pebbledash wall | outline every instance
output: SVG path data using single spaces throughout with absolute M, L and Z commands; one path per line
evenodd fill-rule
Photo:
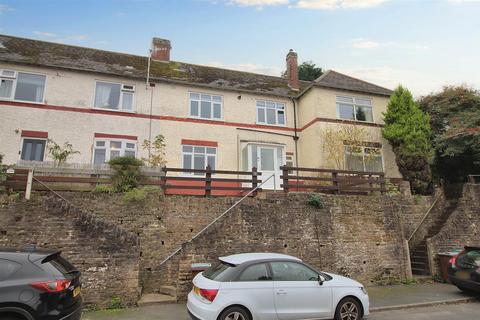
M 226 197 L 163 196 L 158 192 L 151 192 L 145 201 L 125 203 L 121 194 L 96 194 L 84 192 L 66 192 L 62 194 L 72 205 L 51 196 L 36 193 L 32 201 L 18 200 L 6 201 L 0 209 L 0 245 L 21 246 L 32 243 L 42 247 L 57 248 L 83 272 L 84 296 L 86 303 L 106 307 L 114 296 L 119 296 L 125 305 L 134 304 L 140 293 L 158 292 L 161 285 L 176 285 L 178 298 L 183 299 L 190 288 L 191 264 L 197 262 L 213 262 L 218 256 L 251 251 L 270 251 L 292 254 L 321 269 L 353 277 L 366 285 L 386 283 L 401 280 L 408 276 L 408 261 L 405 240 L 413 226 L 404 221 L 419 220 L 431 201 L 430 197 L 422 198 L 419 204 L 412 196 L 347 196 L 319 195 L 326 206 L 322 210 L 307 205 L 307 194 L 267 194 L 266 199 L 256 198 L 248 199 L 193 241 L 187 242 L 238 199 Z M 163 265 L 159 263 L 180 246 L 184 249 Z

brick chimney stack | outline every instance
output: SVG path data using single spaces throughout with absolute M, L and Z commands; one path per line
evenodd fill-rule
M 170 61 L 170 55 L 171 45 L 170 40 L 163 39 L 154 37 L 152 40 L 151 57 L 152 59 L 160 61 Z
M 300 88 L 298 73 L 298 58 L 297 53 L 292 50 L 294 49 L 290 49 L 286 57 L 287 70 L 287 74 L 288 84 L 292 90 L 299 90 Z

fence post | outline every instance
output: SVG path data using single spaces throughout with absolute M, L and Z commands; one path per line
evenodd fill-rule
M 334 187 L 337 187 L 334 189 L 334 193 L 340 193 L 338 182 L 337 177 L 338 179 L 338 173 L 336 171 L 332 171 L 332 182 Z
M 212 172 L 210 164 L 209 166 L 208 164 L 206 168 L 205 183 L 205 196 L 209 197 L 210 195 L 211 197 L 211 170 Z
M 468 179 L 469 183 L 474 184 L 475 182 L 474 176 L 472 175 L 468 175 Z
M 385 194 L 386 190 L 386 186 L 385 175 L 383 174 L 380 175 L 381 183 L 380 181 L 381 194 Z
M 288 174 L 288 170 L 285 165 L 280 168 L 282 169 L 283 187 L 285 193 L 288 193 L 289 191 L 289 187 L 288 182 L 289 184 Z M 298 177 L 297 179 L 297 190 L 298 188 Z
M 30 168 L 28 171 L 27 181 L 25 195 L 25 199 L 30 200 L 31 196 L 31 192 L 33 179 L 33 168 Z
M 258 172 L 256 166 L 252 167 L 252 190 L 256 188 L 257 188 L 258 184 Z M 257 195 L 257 191 L 255 191 L 251 194 L 254 196 L 256 196 Z

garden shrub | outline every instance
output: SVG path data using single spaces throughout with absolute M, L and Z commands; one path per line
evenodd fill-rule
M 113 159 L 108 162 L 111 167 L 115 172 L 112 178 L 112 184 L 114 192 L 125 192 L 137 187 L 138 186 L 142 177 L 140 169 L 143 164 L 141 160 L 128 156 L 118 157 Z

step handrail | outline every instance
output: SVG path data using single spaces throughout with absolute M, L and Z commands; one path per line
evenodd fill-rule
M 441 196 L 440 194 L 439 196 L 437 196 L 432 204 L 425 214 L 420 222 L 414 230 L 410 236 L 407 241 L 410 242 L 413 237 L 420 228 L 421 227 L 423 223 L 429 215 L 431 211 L 438 201 Z
M 261 183 L 253 189 L 251 190 L 240 199 L 231 206 L 209 224 L 200 231 L 194 235 L 191 239 L 184 243 L 188 243 L 194 240 L 208 229 L 224 216 L 239 204 L 250 195 L 253 193 L 268 181 L 272 178 L 274 178 L 276 174 L 272 174 L 266 179 Z M 160 261 L 159 267 L 161 266 L 174 256 L 179 252 L 182 250 L 183 244 L 181 247 L 177 249 L 171 254 L 161 262 Z

